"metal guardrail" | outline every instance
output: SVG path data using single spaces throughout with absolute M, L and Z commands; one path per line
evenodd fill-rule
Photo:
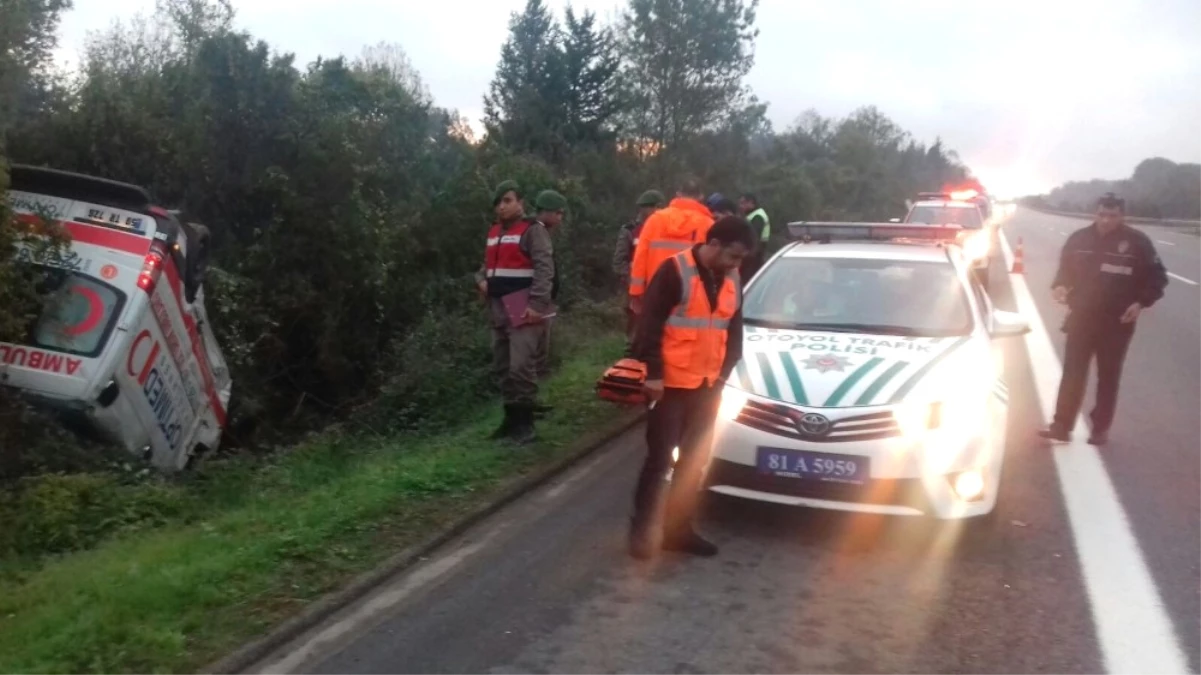
M 1194 228 L 1201 227 L 1201 221 L 1195 220 L 1165 219 L 1160 219 L 1136 217 L 1126 217 L 1125 221 L 1129 223 L 1138 224 L 1157 225 L 1169 227 L 1192 227 Z M 1083 219 L 1093 219 L 1095 214 L 1084 213 L 1066 212 L 1042 208 L 1026 205 L 1019 205 L 1024 208 L 1028 208 L 1032 210 L 1048 214 Z

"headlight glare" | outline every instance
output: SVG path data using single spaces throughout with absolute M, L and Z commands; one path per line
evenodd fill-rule
M 989 252 L 989 240 L 987 232 L 980 232 L 966 236 L 962 244 L 965 257 L 973 261 L 982 259 L 987 257 Z
M 895 409 L 893 414 L 904 436 L 913 439 L 920 439 L 931 427 L 931 423 L 935 417 L 933 410 L 937 404 L 925 403 L 907 403 Z
M 731 386 L 726 386 L 723 390 L 721 396 L 721 401 L 718 412 L 719 419 L 732 420 L 736 419 L 748 401 L 748 397 L 746 393 L 738 389 Z

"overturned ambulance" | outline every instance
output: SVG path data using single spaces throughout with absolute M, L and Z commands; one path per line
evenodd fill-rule
M 205 314 L 203 287 L 209 243 L 208 230 L 156 205 L 146 190 L 133 185 L 61 171 L 17 165 L 12 167 L 8 201 L 18 220 L 34 222 L 44 218 L 60 223 L 70 239 L 68 248 L 50 253 L 24 246 L 16 251 L 18 258 L 37 267 L 47 300 L 22 344 L 0 343 L 0 385 L 19 390 L 34 401 L 59 411 L 67 421 L 85 428 L 168 471 L 182 470 L 203 453 L 217 449 L 225 423 L 231 391 L 230 374 Z

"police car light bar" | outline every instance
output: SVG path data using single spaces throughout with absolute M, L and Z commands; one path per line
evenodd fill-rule
M 901 223 L 810 222 L 800 221 L 787 224 L 790 236 L 793 240 L 827 243 L 834 241 L 917 241 L 935 243 L 955 243 L 964 229 L 956 225 L 916 225 Z

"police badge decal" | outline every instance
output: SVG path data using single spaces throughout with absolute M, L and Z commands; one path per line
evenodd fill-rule
M 846 357 L 838 355 L 828 354 L 812 354 L 803 363 L 805 370 L 814 369 L 820 373 L 824 373 L 833 371 L 838 372 L 844 372 L 845 368 L 851 365 L 850 360 Z

